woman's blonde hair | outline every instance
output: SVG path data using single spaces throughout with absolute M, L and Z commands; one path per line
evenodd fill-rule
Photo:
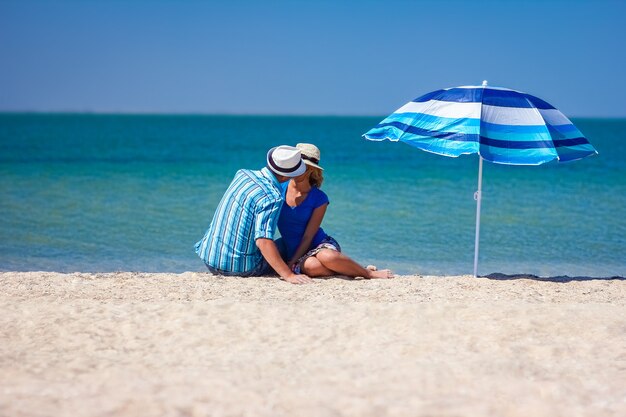
M 324 179 L 322 170 L 319 169 L 307 164 L 307 170 L 310 171 L 309 182 L 311 186 L 314 186 L 318 188 L 321 188 Z

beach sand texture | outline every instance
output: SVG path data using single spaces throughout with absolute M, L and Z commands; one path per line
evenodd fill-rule
M 203 273 L 184 274 L 4 272 L 0 274 L 0 416 L 275 416 L 626 416 L 626 281 L 622 278 L 607 279 L 512 277 L 494 275 L 490 278 L 403 276 L 390 280 L 348 280 L 337 277 L 298 287 L 273 278 L 222 278 Z

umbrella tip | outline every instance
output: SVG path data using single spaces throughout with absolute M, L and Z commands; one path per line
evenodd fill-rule
M 482 85 L 484 87 L 486 87 L 488 83 L 487 80 L 483 80 Z

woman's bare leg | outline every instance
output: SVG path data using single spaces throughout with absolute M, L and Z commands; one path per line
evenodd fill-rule
M 377 278 L 393 278 L 393 273 L 389 270 L 373 270 L 363 267 L 342 253 L 329 249 L 322 249 L 317 253 L 316 257 L 320 264 L 329 270 L 344 275 L 352 277 Z
M 305 260 L 303 264 L 301 269 L 303 273 L 311 277 L 323 277 L 335 275 L 335 272 L 323 266 L 320 262 L 315 256 L 311 256 Z

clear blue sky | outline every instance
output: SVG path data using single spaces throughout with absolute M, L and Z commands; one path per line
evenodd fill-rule
M 275 114 L 386 115 L 413 98 L 439 88 L 477 84 L 487 79 L 490 85 L 518 89 L 545 99 L 569 116 L 626 117 L 626 1 L 538 1 L 431 1 L 367 0 L 267 1 L 65 0 L 0 0 L 0 111 L 59 111 Z

